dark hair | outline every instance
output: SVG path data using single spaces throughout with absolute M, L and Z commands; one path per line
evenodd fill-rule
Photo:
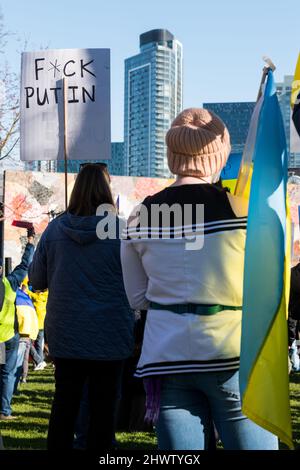
M 99 166 L 101 168 L 108 178 L 108 181 L 111 182 L 110 174 L 109 173 L 107 164 L 103 162 L 82 162 L 84 163 L 80 163 L 79 170 L 80 171 L 86 166 L 91 164 Z
M 74 215 L 83 216 L 87 216 L 96 215 L 97 208 L 102 204 L 111 204 L 115 209 L 115 206 L 109 184 L 107 175 L 99 165 L 93 164 L 86 164 L 81 170 L 77 176 L 72 193 L 71 194 L 67 211 Z

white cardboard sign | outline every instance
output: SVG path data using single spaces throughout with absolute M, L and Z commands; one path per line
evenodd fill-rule
M 21 160 L 25 161 L 42 160 L 64 160 L 64 131 L 66 126 L 67 158 L 71 160 L 96 160 L 109 159 L 111 146 L 110 95 L 110 49 L 59 49 L 23 53 L 21 65 L 21 121 L 20 146 Z M 65 98 L 63 90 L 63 77 L 65 81 Z M 64 120 L 64 98 L 65 100 L 66 118 Z

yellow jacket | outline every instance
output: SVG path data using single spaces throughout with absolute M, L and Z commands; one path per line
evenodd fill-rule
M 35 340 L 37 337 L 39 329 L 38 326 L 38 320 L 35 309 L 32 302 L 27 294 L 20 289 L 18 289 L 16 295 L 16 310 L 18 321 L 18 327 L 20 335 L 28 336 L 30 339 Z
M 46 309 L 48 297 L 48 290 L 45 291 L 33 292 L 27 289 L 26 292 L 28 294 L 32 301 L 35 308 L 38 320 L 38 326 L 39 330 L 43 330 L 44 328 L 44 322 L 46 314 Z
M 4 300 L 2 308 L 0 312 L 0 342 L 4 342 L 7 341 L 13 337 L 15 333 L 14 327 L 15 319 L 15 308 L 16 292 L 12 288 L 8 279 L 5 276 L 0 282 L 3 282 L 5 290 Z

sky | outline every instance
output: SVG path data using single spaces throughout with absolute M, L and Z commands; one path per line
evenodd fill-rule
M 252 101 L 256 99 L 262 69 L 264 65 L 262 57 L 266 55 L 270 57 L 276 66 L 275 79 L 280 82 L 285 75 L 293 75 L 300 48 L 300 0 L 212 0 L 105 0 L 0 0 L 0 4 L 6 29 L 16 34 L 11 38 L 6 51 L 6 59 L 17 72 L 20 67 L 19 49 L 26 41 L 28 50 L 37 50 L 41 48 L 82 48 L 107 47 L 111 49 L 111 81 L 112 141 L 122 141 L 123 132 L 124 59 L 139 52 L 139 35 L 148 30 L 160 28 L 168 29 L 183 45 L 183 107 L 201 107 L 203 102 Z

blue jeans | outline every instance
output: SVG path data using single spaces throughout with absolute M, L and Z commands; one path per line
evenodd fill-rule
M 39 330 L 38 335 L 35 341 L 35 348 L 37 353 L 41 359 L 40 363 L 41 362 L 44 361 L 44 330 Z
M 36 340 L 31 342 L 30 353 L 35 364 L 36 365 L 44 361 L 44 351 L 43 353 L 44 345 L 44 330 L 39 330 Z
M 300 357 L 299 357 L 297 345 L 296 340 L 294 340 L 289 350 L 289 355 L 291 362 L 293 372 L 294 371 L 299 371 L 300 369 Z
M 156 428 L 159 450 L 204 450 L 205 437 L 209 431 L 211 418 L 212 418 L 225 449 L 229 450 L 278 450 L 278 440 L 276 436 L 258 426 L 243 415 L 241 411 L 238 371 L 222 371 L 218 372 L 175 374 L 163 377 L 161 387 L 160 415 Z
M 13 394 L 15 381 L 15 373 L 17 360 L 19 340 L 19 334 L 17 333 L 14 337 L 9 340 L 5 342 L 6 354 L 6 363 L 1 366 L 0 381 L 0 413 L 6 415 L 10 415 L 12 412 L 11 406 L 11 402 Z
M 17 391 L 18 385 L 23 372 L 23 364 L 26 351 L 27 348 L 30 343 L 30 339 L 28 338 L 20 338 L 19 342 L 17 355 L 17 359 L 14 376 L 15 380 L 14 387 L 14 393 L 18 392 Z

